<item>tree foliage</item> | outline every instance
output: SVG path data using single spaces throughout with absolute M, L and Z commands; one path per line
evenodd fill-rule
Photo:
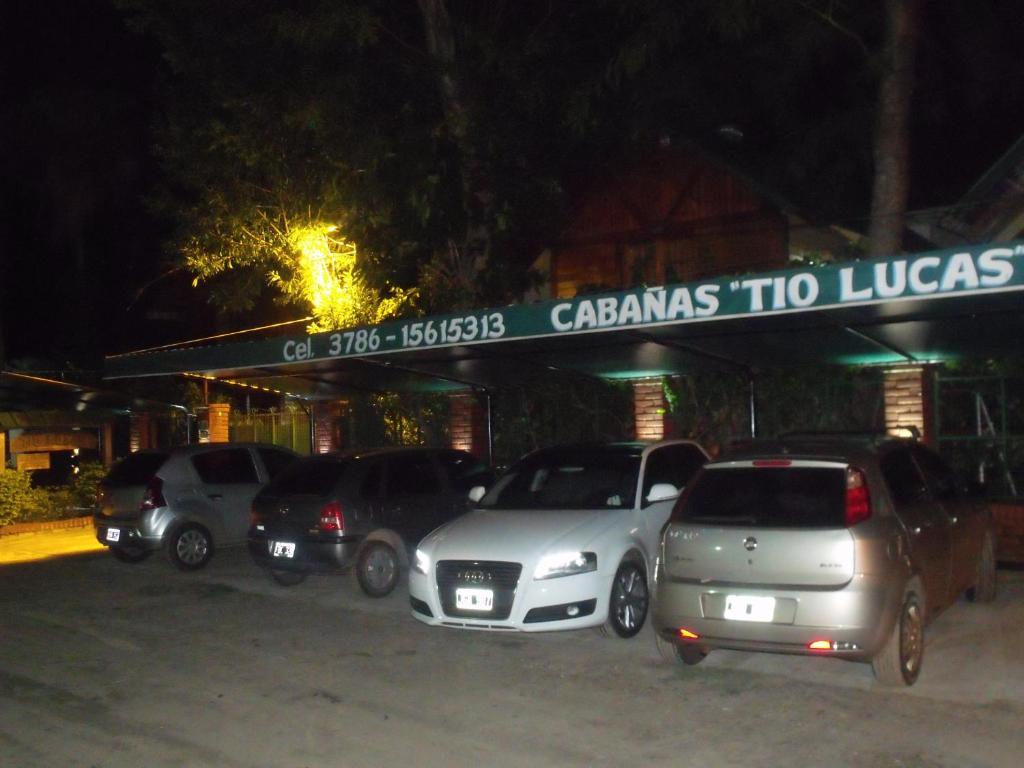
M 120 0 L 137 26 L 159 41 L 167 67 L 159 147 L 169 181 L 161 201 L 180 226 L 171 252 L 204 280 L 218 306 L 247 310 L 267 288 L 289 286 L 284 259 L 292 226 L 335 226 L 338 237 L 358 248 L 357 269 L 367 286 L 391 296 L 392 287 L 420 287 L 417 307 L 426 312 L 513 300 L 530 281 L 526 268 L 540 246 L 557 238 L 571 181 L 583 171 L 665 139 L 693 141 L 824 220 L 866 224 L 873 170 L 872 137 L 886 41 L 885 7 L 897 0 L 874 0 L 866 5 L 817 0 L 758 3 L 751 0 L 597 0 L 589 3 L 551 3 L 546 0 L 300 0 L 286 5 L 272 0 L 179 0 Z M 914 98 L 929 108 L 911 110 L 914 131 L 940 135 L 937 91 L 946 81 L 929 76 Z M 944 28 L 938 13 L 924 17 L 921 51 L 930 72 L 941 55 L 934 40 Z M 986 10 L 982 22 L 995 29 L 1000 14 Z M 979 93 L 993 94 L 978 75 Z

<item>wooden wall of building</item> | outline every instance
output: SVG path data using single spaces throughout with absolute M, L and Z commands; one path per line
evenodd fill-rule
M 784 268 L 788 257 L 786 220 L 779 211 L 752 189 L 746 181 L 691 151 L 665 149 L 651 156 L 588 180 L 577 194 L 570 223 L 551 250 L 551 278 L 553 295 L 563 298 L 599 288 L 618 289 L 644 283 L 686 282 L 724 274 Z

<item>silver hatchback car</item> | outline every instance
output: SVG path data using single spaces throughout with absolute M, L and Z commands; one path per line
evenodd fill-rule
M 247 534 L 252 501 L 261 487 L 298 457 L 292 450 L 273 445 L 255 444 L 197 444 L 164 451 L 149 450 L 133 453 L 114 466 L 101 483 L 94 526 L 98 541 L 108 547 L 116 558 L 125 562 L 139 562 L 157 550 L 164 548 L 172 564 L 183 570 L 195 570 L 206 565 L 216 546 L 244 544 Z
M 967 493 L 938 455 L 917 442 L 875 437 L 807 437 L 768 443 L 753 442 L 732 456 L 706 464 L 679 500 L 663 532 L 654 592 L 653 623 L 662 656 L 695 665 L 713 648 L 825 655 L 871 662 L 877 679 L 886 684 L 912 685 L 918 677 L 923 661 L 925 624 L 965 593 L 979 602 L 995 599 L 994 525 L 985 503 Z

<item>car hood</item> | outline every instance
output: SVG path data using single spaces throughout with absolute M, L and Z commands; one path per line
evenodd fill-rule
M 526 510 L 475 510 L 455 520 L 430 534 L 419 547 L 430 554 L 433 560 L 498 560 L 522 562 L 531 562 L 542 554 L 559 549 L 584 549 L 598 536 L 618 521 L 625 526 L 631 517 L 629 510 L 568 510 L 548 511 Z

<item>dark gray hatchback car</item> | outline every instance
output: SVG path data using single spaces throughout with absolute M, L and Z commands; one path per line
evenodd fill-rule
M 653 624 L 663 656 L 695 665 L 713 648 L 827 655 L 871 662 L 877 678 L 884 683 L 910 685 L 918 678 L 924 654 L 924 625 L 966 592 L 970 598 L 987 602 L 995 597 L 994 533 L 991 514 L 982 500 L 969 494 L 938 455 L 919 443 L 888 438 L 821 436 L 753 444 L 703 467 L 678 502 L 663 532 L 655 590 Z
M 469 506 L 468 491 L 475 486 L 489 484 L 494 477 L 486 466 L 468 452 L 451 449 L 391 448 L 310 456 L 295 462 L 258 494 L 253 503 L 247 547 L 255 563 L 267 569 L 277 582 L 287 586 L 301 583 L 310 571 L 347 570 L 355 566 L 359 584 L 365 593 L 376 598 L 389 594 L 398 582 L 402 568 L 408 566 L 410 549 L 433 529 L 464 513 Z

